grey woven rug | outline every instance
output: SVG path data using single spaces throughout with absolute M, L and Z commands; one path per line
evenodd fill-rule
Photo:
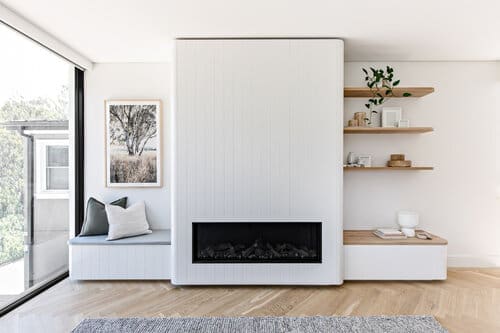
M 337 316 L 331 317 L 315 316 L 313 317 L 212 317 L 190 318 L 115 318 L 85 319 L 71 332 L 78 333 L 88 333 L 92 332 L 99 333 L 109 332 L 132 333 L 186 332 L 193 333 L 199 332 L 218 333 L 228 333 L 239 332 L 252 333 L 256 332 L 275 333 L 299 333 L 348 332 L 401 333 L 405 332 L 412 333 L 437 333 L 448 332 L 431 316 L 381 316 L 365 317 Z

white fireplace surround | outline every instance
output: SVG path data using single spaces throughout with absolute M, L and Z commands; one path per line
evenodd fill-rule
M 341 284 L 343 279 L 342 212 L 342 170 L 343 56 L 343 42 L 337 39 L 178 39 L 176 43 L 176 50 L 172 128 L 172 249 L 173 253 L 172 282 L 179 285 L 210 284 Z M 231 263 L 197 264 L 192 262 L 192 222 L 322 222 L 322 263 Z

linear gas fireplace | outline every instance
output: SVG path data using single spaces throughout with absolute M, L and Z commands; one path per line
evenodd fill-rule
M 315 222 L 219 222 L 204 222 L 202 223 L 193 223 L 193 263 L 321 263 L 321 222 Z

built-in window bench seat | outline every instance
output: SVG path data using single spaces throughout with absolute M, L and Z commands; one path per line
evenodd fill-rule
M 110 241 L 106 241 L 107 235 L 78 237 L 73 238 L 68 241 L 70 257 L 69 269 L 71 280 L 161 280 L 170 279 L 171 273 L 171 237 L 170 230 L 155 230 L 150 234 Z

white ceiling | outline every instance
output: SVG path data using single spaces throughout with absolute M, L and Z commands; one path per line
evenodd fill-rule
M 3 4 L 56 37 L 95 62 L 161 62 L 170 60 L 173 37 L 214 36 L 327 36 L 344 38 L 346 45 L 346 59 L 352 61 L 372 61 L 481 60 L 500 60 L 500 0 L 494 0 L 384 0 L 348 0 L 342 1 L 310 0 L 97 0 L 0 0 Z

